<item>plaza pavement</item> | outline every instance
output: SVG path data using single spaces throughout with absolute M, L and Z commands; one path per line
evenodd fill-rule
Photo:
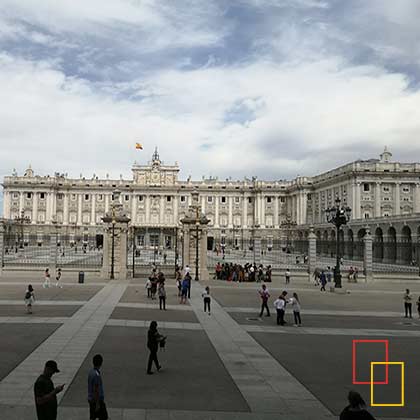
M 420 388 L 418 346 L 420 335 L 419 319 L 407 320 L 401 316 L 403 290 L 407 285 L 397 282 L 344 285 L 344 293 L 321 292 L 301 277 L 286 287 L 289 292 L 298 291 L 302 304 L 303 328 L 291 327 L 291 314 L 286 314 L 289 325 L 282 327 L 275 326 L 275 316 L 259 318 L 258 284 L 235 284 L 213 281 L 193 284 L 191 300 L 188 305 L 179 305 L 173 279 L 167 279 L 167 311 L 159 311 L 157 301 L 152 301 L 145 296 L 144 281 L 105 281 L 89 273 L 85 284 L 77 284 L 76 275 L 63 274 L 63 288 L 42 289 L 42 276 L 15 273 L 0 278 L 0 418 L 29 420 L 35 418 L 32 386 L 47 359 L 54 358 L 62 371 L 53 377 L 55 384 L 66 383 L 65 392 L 60 394 L 59 419 L 67 420 L 87 418 L 86 395 L 86 378 L 93 354 L 100 352 L 104 357 L 103 376 L 111 420 L 136 419 L 268 419 L 335 419 L 346 404 L 346 394 L 349 389 L 357 389 L 369 402 L 369 385 L 352 385 L 351 367 L 352 339 L 390 339 L 390 361 L 406 361 L 406 407 L 373 407 L 369 410 L 379 419 L 419 419 L 420 403 L 417 393 Z M 164 370 L 152 376 L 145 375 L 147 358 L 146 337 L 150 320 L 158 320 L 160 331 L 169 337 L 167 348 L 158 354 Z M 383 360 L 383 349 L 374 345 L 358 349 L 358 376 L 368 381 L 370 360 Z M 399 384 L 398 372 L 390 368 L 390 382 L 388 386 L 375 386 L 375 398 L 385 402 L 395 402 Z M 34 285 L 37 299 L 33 315 L 26 315 L 22 299 L 29 278 Z M 212 316 L 203 313 L 201 291 L 207 283 L 212 288 Z M 280 278 L 268 285 L 271 293 L 270 310 L 273 300 L 285 287 Z M 420 282 L 407 283 L 416 299 L 420 294 Z M 385 374 L 379 369 L 377 375 Z

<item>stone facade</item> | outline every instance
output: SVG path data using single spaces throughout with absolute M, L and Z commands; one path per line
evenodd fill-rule
M 199 190 L 201 210 L 209 219 L 208 232 L 209 248 L 228 240 L 235 241 L 246 241 L 252 238 L 254 226 L 258 226 L 259 235 L 269 242 L 285 235 L 281 225 L 288 217 L 299 226 L 319 225 L 325 221 L 324 209 L 334 204 L 334 200 L 338 195 L 344 204 L 352 207 L 352 219 L 364 221 L 368 219 L 406 216 L 420 211 L 420 163 L 400 163 L 391 161 L 391 153 L 385 149 L 379 159 L 359 160 L 313 177 L 298 177 L 292 180 L 282 180 L 266 181 L 246 178 L 242 180 L 207 178 L 198 181 L 178 179 L 179 168 L 177 164 L 165 166 L 156 151 L 147 165 L 134 164 L 132 180 L 101 178 L 96 177 L 72 179 L 62 174 L 51 176 L 39 176 L 29 167 L 21 177 L 16 172 L 4 178 L 4 219 L 14 219 L 22 215 L 30 219 L 33 232 L 43 230 L 44 226 L 56 223 L 62 227 L 61 232 L 70 235 L 76 232 L 95 234 L 103 231 L 102 217 L 108 213 L 113 202 L 113 191 L 118 190 L 122 193 L 118 199 L 131 221 L 131 225 L 144 228 L 145 234 L 137 239 L 145 245 L 160 246 L 168 242 L 164 235 L 180 227 L 180 220 L 187 214 L 193 191 Z M 150 232 L 157 229 L 162 234 L 152 237 Z

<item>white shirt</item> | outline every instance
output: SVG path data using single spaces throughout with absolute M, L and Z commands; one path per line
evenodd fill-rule
M 286 303 L 284 299 L 281 299 L 279 298 L 274 301 L 274 305 L 275 309 L 283 309 L 283 310 L 285 309 L 285 305 Z
M 211 298 L 210 293 L 206 290 L 204 288 L 202 295 L 203 299 L 207 298 Z
M 301 308 L 299 303 L 296 298 L 292 297 L 289 301 L 289 302 L 292 306 L 292 310 L 295 312 L 300 312 L 300 310 Z

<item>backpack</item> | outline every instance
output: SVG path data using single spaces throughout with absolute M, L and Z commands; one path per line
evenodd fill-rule
M 28 290 L 25 295 L 25 299 L 30 299 L 31 298 L 31 294 Z

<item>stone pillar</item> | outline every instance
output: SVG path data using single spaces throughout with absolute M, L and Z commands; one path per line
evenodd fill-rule
M 363 240 L 364 242 L 364 268 L 363 266 L 365 277 L 365 281 L 367 282 L 373 280 L 373 242 L 371 234 L 369 230 L 367 229 Z
M 361 215 L 360 216 L 361 198 L 361 184 L 360 182 L 356 182 L 355 187 L 355 202 L 353 211 L 355 216 L 354 218 L 356 219 L 360 219 Z
M 243 201 L 242 220 L 242 225 L 243 229 L 247 229 L 247 220 L 248 202 L 248 198 L 244 193 L 243 197 Z
M 186 265 L 190 266 L 190 242 L 191 240 L 190 235 L 190 231 L 186 225 L 185 224 L 182 228 L 183 236 L 183 248 L 182 252 L 183 256 L 183 267 L 187 266 Z
M 91 214 L 90 219 L 91 217 L 90 224 L 92 225 L 96 225 L 96 196 L 95 194 L 91 194 Z
M 254 227 L 254 237 L 253 235 L 254 241 L 254 245 L 253 243 L 254 248 L 253 253 L 254 251 L 255 259 L 255 263 L 258 265 L 261 260 L 261 236 L 260 231 L 259 229 Z
M 83 198 L 81 193 L 79 193 L 77 197 L 78 197 L 78 201 L 77 216 L 77 225 L 82 225 L 82 198 Z
M 56 229 L 52 228 L 50 230 L 49 251 L 49 266 L 52 279 L 54 279 L 55 272 L 57 268 L 57 237 L 58 233 Z
M 33 193 L 32 213 L 32 223 L 35 224 L 37 223 L 38 213 L 38 194 L 35 190 Z
M 110 257 L 111 241 L 111 237 L 112 233 L 110 232 L 111 228 L 109 226 L 105 231 L 103 237 L 103 258 L 101 272 L 101 278 L 104 279 L 109 279 L 110 275 Z
M 136 195 L 133 193 L 131 196 L 131 220 L 133 225 L 135 225 L 137 221 L 137 204 Z
M 4 260 L 4 224 L 1 220 L 0 223 L 0 276 L 1 276 L 3 272 Z
M 217 228 L 219 227 L 219 201 L 220 197 L 217 195 L 215 195 L 215 214 L 214 227 Z
M 277 230 L 279 227 L 279 196 L 275 195 L 277 196 L 274 196 L 274 225 Z
M 317 244 L 317 238 L 314 232 L 314 230 L 313 226 L 311 226 L 309 235 L 308 236 L 308 273 L 309 281 L 311 280 L 311 276 L 312 276 L 316 268 L 317 262 L 316 248 Z
M 146 224 L 149 224 L 150 222 L 150 196 L 148 195 L 146 195 L 145 200 L 146 200 L 145 207 L 145 220 Z
M 233 226 L 233 196 L 228 196 L 228 228 L 232 228 Z
M 20 218 L 21 214 L 24 209 L 24 193 L 25 192 L 21 191 L 19 197 L 19 216 Z
M 400 198 L 400 183 L 398 182 L 396 183 L 395 184 L 395 198 L 394 209 L 395 207 L 394 215 L 400 215 L 400 205 L 401 207 Z
M 11 211 L 11 207 L 10 194 L 11 193 L 6 190 L 4 190 L 3 212 L 3 215 L 5 219 L 10 219 Z
M 375 202 L 374 217 L 381 217 L 381 183 L 379 182 L 376 183 L 375 196 Z
M 63 212 L 63 225 L 68 225 L 69 223 L 69 193 L 65 192 L 67 193 L 64 193 L 64 202 L 63 207 L 64 205 Z
M 420 211 L 420 184 L 418 183 L 416 183 L 414 189 L 414 207 L 413 212 L 415 213 L 419 213 Z
M 209 280 L 209 273 L 207 267 L 207 226 L 202 226 L 201 233 L 200 253 L 199 262 L 200 279 L 203 280 Z

